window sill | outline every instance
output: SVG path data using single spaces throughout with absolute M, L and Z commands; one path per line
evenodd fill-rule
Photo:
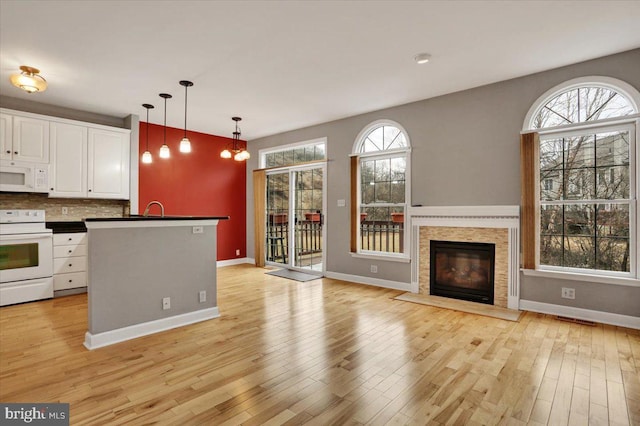
M 371 254 L 357 253 L 351 252 L 350 254 L 353 258 L 372 259 L 385 261 L 389 261 L 403 263 L 410 263 L 411 259 L 407 256 L 393 256 L 381 254 Z
M 542 270 L 538 269 L 534 270 L 530 269 L 521 269 L 522 273 L 526 276 L 542 277 L 577 281 L 626 286 L 640 287 L 640 279 L 594 275 L 565 272 Z

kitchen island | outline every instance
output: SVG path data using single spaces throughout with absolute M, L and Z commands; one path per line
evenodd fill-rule
M 156 332 L 218 317 L 216 270 L 216 236 L 218 222 L 229 217 L 141 216 L 130 216 L 121 218 L 89 218 L 85 220 L 88 233 L 88 326 L 84 344 L 89 350 Z

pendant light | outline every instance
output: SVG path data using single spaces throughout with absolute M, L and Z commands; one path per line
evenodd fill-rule
M 241 117 L 232 117 L 232 119 L 235 123 L 235 130 L 233 133 L 233 147 L 230 151 L 228 148 L 220 153 L 221 158 L 229 159 L 233 157 L 234 161 L 244 161 L 250 158 L 250 153 L 246 150 L 239 147 L 240 136 L 241 134 L 240 130 L 238 126 L 238 122 L 242 120 Z
M 159 156 L 161 158 L 170 158 L 170 150 L 167 144 L 166 143 L 166 109 L 167 99 L 173 98 L 172 97 L 172 95 L 166 93 L 162 93 L 158 95 L 164 99 L 164 142 L 160 149 Z
M 141 159 L 142 163 L 149 164 L 153 162 L 152 156 L 149 150 L 149 110 L 154 108 L 154 106 L 150 104 L 146 104 L 141 105 L 147 110 L 146 129 L 146 149 L 142 155 Z
M 187 136 L 187 88 L 193 86 L 193 82 L 185 80 L 183 80 L 178 83 L 185 87 L 185 117 L 184 132 L 184 136 L 179 145 L 179 151 L 183 153 L 191 153 L 191 145 L 190 141 Z
M 21 74 L 14 74 L 10 76 L 10 82 L 15 86 L 29 93 L 41 92 L 46 90 L 47 86 L 47 82 L 43 77 L 39 75 L 40 69 L 22 65 L 24 66 L 20 66 Z

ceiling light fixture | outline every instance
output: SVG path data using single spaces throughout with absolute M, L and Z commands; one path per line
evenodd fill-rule
M 141 159 L 142 163 L 149 164 L 153 162 L 152 156 L 149 150 L 149 110 L 154 108 L 154 106 L 150 104 L 146 104 L 141 105 L 147 110 L 146 131 L 146 149 L 142 155 Z
M 236 161 L 244 161 L 250 158 L 250 153 L 245 149 L 240 147 L 239 144 L 241 132 L 238 126 L 238 122 L 242 120 L 241 117 L 232 117 L 232 119 L 235 123 L 235 130 L 233 133 L 233 147 L 230 151 L 228 148 L 221 152 L 220 157 L 227 159 L 232 158 Z
M 179 151 L 183 153 L 191 153 L 191 145 L 190 141 L 187 136 L 187 88 L 193 86 L 193 82 L 185 80 L 183 80 L 178 83 L 185 87 L 185 119 L 184 132 L 184 136 L 179 145 Z
M 431 57 L 431 55 L 427 53 L 420 53 L 415 56 L 414 59 L 418 64 L 424 64 L 429 62 Z
M 170 150 L 166 142 L 166 111 L 167 99 L 173 98 L 172 97 L 172 95 L 166 93 L 162 93 L 158 95 L 164 99 L 164 142 L 160 149 L 159 156 L 161 158 L 170 158 Z
M 15 86 L 29 93 L 41 92 L 46 90 L 47 86 L 47 82 L 43 77 L 39 75 L 40 69 L 22 65 L 24 66 L 20 66 L 21 74 L 14 74 L 10 76 L 10 82 Z

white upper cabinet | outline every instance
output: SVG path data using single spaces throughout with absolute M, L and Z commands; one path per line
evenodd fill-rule
M 49 164 L 49 121 L 27 117 L 14 116 L 4 113 L 0 115 L 0 124 L 1 128 L 0 143 L 1 147 L 0 158 L 4 160 L 10 160 L 34 163 L 38 163 Z
M 0 159 L 7 160 L 12 160 L 12 116 L 4 113 L 0 113 Z
M 87 137 L 88 129 L 84 126 L 52 122 L 50 126 L 50 150 L 51 158 L 50 181 L 50 197 L 69 197 L 82 198 L 87 196 Z
M 13 135 L 12 160 L 19 161 L 41 163 L 49 164 L 49 121 L 45 120 L 25 117 L 13 116 Z
M 96 124 L 0 108 L 0 159 L 49 165 L 49 196 L 54 197 L 118 199 L 130 199 L 130 130 Z
M 129 199 L 129 157 L 130 137 L 128 132 L 113 131 L 94 128 L 89 128 L 88 133 L 88 198 L 106 198 Z

